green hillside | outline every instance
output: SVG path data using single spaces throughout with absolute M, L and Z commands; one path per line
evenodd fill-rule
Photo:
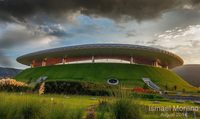
M 197 89 L 193 87 L 183 80 L 178 76 L 174 73 L 170 71 L 165 69 L 142 65 L 129 64 L 111 63 L 85 63 L 81 64 L 72 64 L 60 65 L 48 66 L 44 67 L 30 68 L 25 70 L 15 77 L 15 79 L 22 81 L 28 82 L 30 79 L 35 80 L 36 80 L 41 76 L 48 76 L 48 80 L 58 80 L 83 81 L 99 83 L 105 83 L 106 85 L 106 81 L 110 78 L 116 78 L 119 80 L 120 84 L 130 88 L 135 87 L 142 87 L 145 85 L 144 84 L 141 78 L 144 77 L 150 78 L 151 80 L 159 86 L 164 89 L 165 89 L 167 86 L 168 90 L 173 90 L 175 85 L 177 88 L 177 90 L 181 90 L 185 89 L 186 91 L 190 91 L 197 90 Z

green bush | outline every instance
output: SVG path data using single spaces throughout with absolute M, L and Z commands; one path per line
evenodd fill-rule
M 8 112 L 7 114 L 8 110 L 7 106 L 12 106 L 7 103 L 6 104 L 2 98 L 0 98 L 1 102 L 0 100 L 0 119 L 6 119 Z
M 141 109 L 133 100 L 126 97 L 122 98 L 120 98 L 111 103 L 108 103 L 108 102 L 104 100 L 99 102 L 99 104 L 96 111 L 97 111 L 97 119 L 143 119 L 141 110 L 139 109 Z
M 124 98 L 123 100 L 123 98 L 118 100 L 113 104 L 113 105 L 111 109 L 113 119 L 142 119 L 142 116 L 139 106 L 132 101 L 132 100 Z
M 75 109 L 77 110 L 74 109 L 72 110 L 71 110 L 67 118 L 68 119 L 82 119 L 83 117 L 83 110 L 81 109 Z
M 162 100 L 165 98 L 157 94 L 152 94 L 138 93 L 132 93 L 132 96 L 136 98 L 139 98 L 151 100 Z
M 44 100 L 38 105 L 40 105 L 42 113 L 42 116 L 40 117 L 43 117 L 38 119 L 69 119 L 68 117 L 70 108 L 69 108 L 61 103 L 62 104 L 57 103 L 53 101 L 49 102 L 48 100 Z
M 109 94 L 109 90 L 107 90 L 111 87 L 105 85 L 92 83 L 87 82 L 83 82 L 67 81 L 49 81 L 45 82 L 45 93 L 49 93 L 64 94 L 72 94 L 85 95 L 102 96 L 108 96 Z M 38 88 L 38 87 L 39 86 L 35 87 Z
M 32 88 L 27 86 L 12 86 L 6 85 L 8 86 L 0 86 L 0 91 L 13 92 L 24 92 L 32 90 Z
M 110 115 L 109 116 L 110 112 L 109 114 L 111 107 L 111 105 L 105 100 L 101 100 L 101 102 L 100 100 L 97 108 L 96 111 L 97 112 L 96 119 L 108 119 Z
M 14 118 L 19 119 L 33 119 L 42 118 L 40 117 L 42 114 L 41 110 L 39 106 L 40 105 L 37 105 L 33 103 L 28 103 L 30 104 L 26 104 L 22 106 L 17 110 L 16 117 Z M 14 119 L 13 117 L 12 119 Z
M 3 111 L 4 115 L 1 116 L 1 119 L 42 119 L 42 113 L 41 109 L 42 109 L 38 103 L 39 102 L 33 101 L 28 101 L 26 102 L 10 102 L 9 105 L 6 101 L 6 104 L 4 108 L 4 110 L 1 110 L 1 114 Z
M 53 108 L 49 110 L 48 109 L 48 114 L 46 118 L 49 119 L 68 119 L 67 116 L 68 112 L 69 114 L 68 109 L 62 108 L 58 110 L 59 109 Z

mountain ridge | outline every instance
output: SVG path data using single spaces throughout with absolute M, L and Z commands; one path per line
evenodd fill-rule
M 0 78 L 9 77 L 13 77 L 20 73 L 22 70 L 21 69 L 9 68 L 4 67 L 0 67 Z

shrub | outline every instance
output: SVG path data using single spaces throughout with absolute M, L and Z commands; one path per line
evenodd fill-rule
M 133 93 L 132 96 L 135 97 L 144 99 L 155 100 L 163 100 L 164 98 L 162 96 L 154 94 L 146 94 L 142 93 L 138 94 L 139 93 Z
M 10 119 L 42 119 L 42 111 L 40 105 L 39 106 L 38 102 L 34 101 L 29 101 L 21 102 L 23 101 L 20 101 L 16 102 L 9 102 L 12 104 L 7 105 L 6 108 L 8 110 L 5 110 L 6 114 L 7 115 L 4 115 L 3 119 L 5 118 Z M 12 106 L 9 106 L 10 105 Z
M 46 119 L 68 119 L 67 116 L 69 112 L 68 109 L 64 108 L 56 109 L 58 108 L 50 108 L 52 109 L 48 109 L 47 115 Z
M 32 89 L 30 88 L 32 87 L 30 87 L 25 83 L 17 81 L 13 79 L 4 79 L 0 80 L 0 91 L 16 92 L 24 92 Z
M 175 84 L 174 86 L 174 90 L 176 91 L 177 90 L 177 86 Z
M 111 87 L 104 85 L 100 84 L 96 84 L 87 82 L 83 82 L 67 81 L 49 81 L 45 82 L 45 91 L 43 92 L 48 93 L 65 94 L 73 94 L 86 95 L 103 96 L 108 96 L 109 94 L 109 90 L 107 90 Z M 35 87 L 38 89 L 39 86 Z
M 8 110 L 6 107 L 10 105 L 8 103 L 4 103 L 6 102 L 2 99 L 0 99 L 1 100 L 0 103 L 0 119 L 5 119 L 8 113 L 7 114 Z
M 168 85 L 166 83 L 165 88 L 165 90 L 168 90 Z
M 110 105 L 107 100 L 99 100 L 97 111 L 103 111 L 108 112 L 110 109 Z
M 113 105 L 111 109 L 112 114 L 112 118 L 115 119 L 142 119 L 142 115 L 138 105 L 133 102 L 132 100 L 124 98 L 123 100 L 123 98 L 118 100 L 113 104 Z
M 19 119 L 18 117 L 21 117 L 19 118 L 22 119 L 35 119 L 39 118 L 41 115 L 41 111 L 39 105 L 33 104 L 35 103 L 29 103 L 31 104 L 27 104 L 21 107 L 22 108 L 18 110 L 19 112 L 18 111 L 18 116 L 17 118 Z
M 143 89 L 148 89 L 149 88 L 147 84 L 146 83 L 143 85 Z
M 133 92 L 137 92 L 144 93 L 146 92 L 144 88 L 138 87 L 134 88 L 133 87 Z
M 182 91 L 184 93 L 187 91 L 183 88 Z
M 95 110 L 91 110 L 87 112 L 86 119 L 96 119 L 96 114 Z
M 83 115 L 83 110 L 81 109 L 72 109 L 67 118 L 68 119 L 82 119 Z
M 100 100 L 98 104 L 98 106 L 96 110 L 97 111 L 96 118 L 97 119 L 108 119 L 109 115 L 108 116 L 108 112 L 110 112 L 110 107 L 111 105 L 107 102 L 109 101 L 104 100 Z

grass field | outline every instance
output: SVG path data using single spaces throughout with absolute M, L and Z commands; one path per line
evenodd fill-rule
M 119 80 L 120 84 L 130 88 L 135 87 L 139 87 L 137 86 L 143 87 L 144 85 L 142 78 L 145 77 L 149 78 L 155 83 L 159 86 L 164 89 L 164 88 L 168 87 L 168 90 L 173 90 L 175 85 L 177 88 L 177 90 L 181 91 L 184 89 L 187 91 L 195 91 L 199 89 L 193 87 L 183 80 L 178 76 L 174 73 L 168 70 L 161 68 L 154 67 L 142 65 L 129 64 L 109 63 L 86 63 L 84 64 L 74 64 L 58 65 L 42 67 L 32 68 L 27 69 L 15 77 L 17 80 L 26 82 L 31 79 L 33 80 L 37 80 L 40 76 L 48 76 L 48 80 L 60 80 L 81 81 L 90 82 L 101 83 L 106 84 L 106 81 L 110 78 L 116 78 Z
M 99 102 L 99 100 L 107 100 L 110 104 L 114 103 L 117 99 L 117 97 L 95 97 L 87 96 L 65 95 L 40 95 L 40 96 L 36 94 L 14 93 L 5 93 L 1 92 L 0 95 L 0 119 L 85 119 L 85 117 L 87 113 L 87 109 L 92 106 L 94 105 L 98 106 Z M 159 101 L 159 103 L 155 103 L 155 101 L 148 100 L 142 99 L 131 99 L 134 101 L 138 104 L 139 104 L 143 114 L 143 118 L 141 119 L 165 119 L 164 117 L 160 117 L 160 114 L 165 112 L 148 112 L 148 106 L 198 106 L 191 102 L 177 103 L 174 101 Z M 168 113 L 172 114 L 174 113 L 172 112 L 168 112 Z M 105 119 L 111 119 L 109 118 L 102 118 Z M 147 107 L 147 108 L 141 108 L 142 107 Z M 120 109 L 123 108 L 122 106 Z
M 98 103 L 97 102 L 97 100 L 93 100 L 89 99 L 92 97 L 82 96 L 78 96 L 68 97 L 51 95 L 40 96 L 35 94 L 31 94 L 11 93 L 0 93 L 0 119 L 79 119 L 83 118 L 84 114 L 84 110 L 90 105 Z

